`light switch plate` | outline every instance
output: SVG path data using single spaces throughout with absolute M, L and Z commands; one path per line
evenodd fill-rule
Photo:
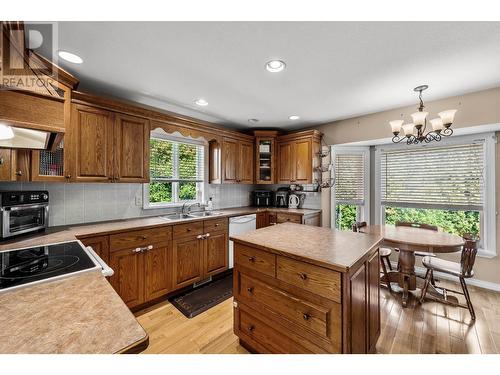
M 143 202 L 142 197 L 141 195 L 136 195 L 135 198 L 135 205 L 138 206 L 142 206 Z

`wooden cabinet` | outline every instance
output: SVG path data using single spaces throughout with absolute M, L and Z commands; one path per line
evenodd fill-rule
M 321 133 L 315 130 L 287 134 L 287 135 L 277 137 L 278 147 L 278 156 L 279 160 L 278 167 L 278 183 L 309 184 L 316 183 L 319 179 L 319 173 L 316 169 L 320 164 L 320 159 L 318 154 L 320 150 Z
M 172 242 L 166 242 L 156 245 L 150 250 L 146 252 L 144 260 L 145 262 L 145 301 L 150 301 L 161 296 L 165 295 L 172 290 L 172 274 L 171 270 L 172 258 Z
M 228 268 L 228 232 L 223 230 L 210 233 L 210 236 L 206 238 L 204 249 L 204 260 L 203 264 L 204 268 L 203 272 L 205 278 L 221 272 Z
M 258 212 L 256 215 L 256 229 L 257 229 L 269 226 L 269 219 L 268 212 Z
M 114 140 L 115 180 L 122 182 L 149 182 L 149 141 L 150 137 L 149 120 L 133 116 L 117 114 L 114 127 Z
M 203 249 L 204 243 L 200 235 L 194 235 L 178 239 L 174 239 L 173 244 L 173 263 L 174 267 L 173 272 L 173 285 L 175 289 L 190 285 L 202 279 L 203 273 L 203 267 L 202 263 L 203 255 Z
M 368 294 L 368 320 L 369 324 L 368 331 L 368 351 L 373 353 L 376 349 L 376 344 L 381 331 L 380 314 L 380 262 L 379 253 L 378 251 L 367 261 L 368 273 L 367 285 L 368 289 L 367 296 Z
M 255 141 L 255 182 L 258 184 L 276 184 L 276 163 L 277 159 L 276 138 L 278 135 L 278 131 L 254 131 Z
M 104 262 L 109 263 L 109 236 L 104 236 L 96 236 L 84 238 L 80 238 L 81 242 L 86 246 L 90 246 Z
M 74 103 L 73 107 L 71 132 L 72 136 L 73 154 L 72 159 L 73 163 L 72 180 L 80 182 L 147 182 L 149 178 L 149 120 L 138 117 L 120 114 L 99 108 Z
M 145 278 L 144 259 L 144 254 L 137 252 L 135 248 L 116 251 L 111 251 L 110 256 L 110 267 L 114 270 L 114 274 L 110 279 L 111 284 L 128 307 L 131 308 L 144 303 L 144 282 Z
M 254 180 L 254 168 L 253 159 L 254 149 L 252 141 L 251 142 L 224 137 L 222 144 L 222 179 L 223 183 L 233 183 L 252 184 Z

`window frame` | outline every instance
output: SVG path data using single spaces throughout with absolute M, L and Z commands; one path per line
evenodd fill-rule
M 200 182 L 196 182 L 197 198 L 193 200 L 178 200 L 179 188 L 179 184 L 184 181 L 177 179 L 172 182 L 172 192 L 173 202 L 151 203 L 149 200 L 149 187 L 150 183 L 156 181 L 150 176 L 150 182 L 143 184 L 143 209 L 147 210 L 152 209 L 173 208 L 182 206 L 186 203 L 203 203 L 206 194 L 207 172 L 207 160 L 206 158 L 208 149 L 207 144 L 204 140 L 195 139 L 188 137 L 179 136 L 166 133 L 162 130 L 157 129 L 150 132 L 150 139 L 153 138 L 161 139 L 167 141 L 189 144 L 203 147 L 203 180 Z M 179 167 L 174 159 L 174 169 Z M 178 174 L 178 171 L 173 173 Z
M 381 203 L 381 155 L 383 150 L 388 150 L 403 149 L 407 147 L 444 147 L 453 145 L 483 141 L 484 147 L 484 175 L 483 194 L 484 196 L 483 209 L 480 213 L 480 222 L 481 242 L 478 251 L 478 256 L 488 258 L 492 258 L 497 255 L 496 248 L 496 213 L 495 190 L 495 158 L 497 138 L 495 133 L 487 133 L 459 136 L 443 139 L 437 144 L 421 144 L 417 145 L 397 144 L 388 144 L 375 147 L 375 163 L 374 216 L 375 224 L 381 224 L 385 223 L 385 210 Z M 425 204 L 419 205 L 414 204 L 412 207 L 425 209 L 432 208 Z
M 331 172 L 335 177 L 335 157 L 339 154 L 359 154 L 363 156 L 364 160 L 364 206 L 357 205 L 357 221 L 365 221 L 370 224 L 370 202 L 371 198 L 370 193 L 370 146 L 353 146 L 331 145 L 331 163 L 333 167 Z M 331 212 L 330 227 L 333 229 L 337 229 L 335 225 L 336 221 L 336 209 L 337 201 L 336 203 L 335 184 L 334 184 L 331 190 L 331 197 L 330 214 Z

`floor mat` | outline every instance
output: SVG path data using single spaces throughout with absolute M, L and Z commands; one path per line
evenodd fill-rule
M 226 300 L 232 296 L 232 273 L 222 278 L 211 282 L 205 285 L 172 298 L 170 301 L 178 310 L 188 318 L 192 318 Z

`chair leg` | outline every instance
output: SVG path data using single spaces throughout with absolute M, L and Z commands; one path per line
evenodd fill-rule
M 392 292 L 391 286 L 390 284 L 389 277 L 384 260 L 383 258 L 380 258 L 380 262 L 382 267 L 383 274 L 386 280 L 386 284 L 390 292 Z
M 476 319 L 474 310 L 470 297 L 466 283 L 464 278 L 462 277 L 460 277 L 460 283 L 462 287 L 463 292 L 466 300 L 469 311 L 471 315 L 472 320 L 474 320 Z
M 390 259 L 388 256 L 386 259 L 389 269 L 390 270 L 392 271 L 393 269 L 391 264 Z
M 422 289 L 421 296 L 419 300 L 419 303 L 423 303 L 430 282 L 433 277 L 433 273 L 431 269 L 427 269 L 425 277 L 425 281 L 424 285 Z

